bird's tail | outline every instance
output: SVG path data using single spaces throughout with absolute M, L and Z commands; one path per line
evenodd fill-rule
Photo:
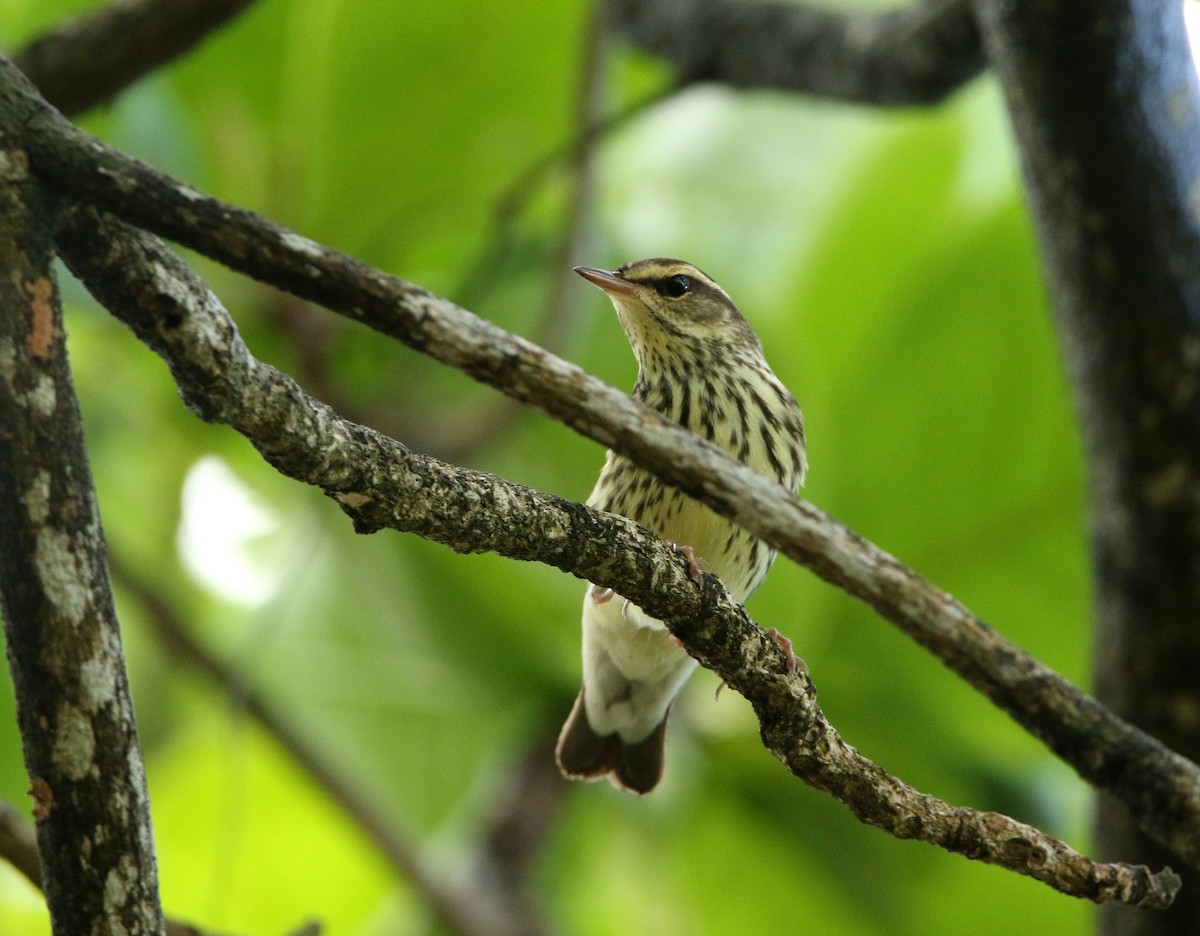
M 592 780 L 607 776 L 617 788 L 638 794 L 647 794 L 659 783 L 663 770 L 666 717 L 642 740 L 628 744 L 617 734 L 598 735 L 588 722 L 582 689 L 559 735 L 556 751 L 556 759 L 563 774 L 571 779 Z

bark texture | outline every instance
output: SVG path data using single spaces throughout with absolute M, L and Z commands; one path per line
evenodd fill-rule
M 9 128 L 0 123 L 0 531 L 0 601 L 26 765 L 30 777 L 44 886 L 55 936 L 149 936 L 163 931 L 146 789 L 117 624 L 104 563 L 105 549 L 67 356 L 56 285 L 51 266 L 50 211 Z

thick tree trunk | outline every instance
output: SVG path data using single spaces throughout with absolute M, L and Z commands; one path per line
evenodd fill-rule
M 1105 0 L 1085 7 L 1062 0 L 1017 0 L 1001 4 L 980 0 L 978 7 L 991 59 L 1008 99 L 1064 352 L 1076 389 L 1089 460 L 1096 627 L 1096 691 L 1101 700 L 1184 755 L 1200 761 L 1200 352 L 1200 100 L 1178 0 Z M 1112 906 L 1101 911 L 1100 931 L 1108 935 L 1200 933 L 1200 873 L 1183 868 L 1184 890 L 1169 913 L 1142 913 Z M 1098 857 L 1180 866 L 1180 860 L 1140 834 L 1117 803 L 1105 799 L 1098 807 Z

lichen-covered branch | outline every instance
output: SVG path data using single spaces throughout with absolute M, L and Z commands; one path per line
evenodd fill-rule
M 59 110 L 71 116 L 103 103 L 160 66 L 184 54 L 212 32 L 251 5 L 255 0 L 121 0 L 77 18 L 35 39 L 12 56 L 15 63 Z
M 916 0 L 911 6 L 882 10 L 861 10 L 762 0 L 606 0 L 612 25 L 633 43 L 673 63 L 681 82 L 714 81 L 736 88 L 761 88 L 800 92 L 819 97 L 886 106 L 918 105 L 938 102 L 981 72 L 985 63 L 971 3 L 966 0 Z
M 160 242 L 85 207 L 73 210 L 57 238 L 63 258 L 94 295 L 167 362 L 188 405 L 203 418 L 227 424 L 244 434 L 276 469 L 327 492 L 365 530 L 388 528 L 418 533 L 461 552 L 494 551 L 513 558 L 544 562 L 621 593 L 669 624 L 691 653 L 750 701 L 759 717 L 765 744 L 796 776 L 844 801 L 859 819 L 901 837 L 919 839 L 1032 877 L 1066 893 L 1098 901 L 1117 900 L 1141 907 L 1167 906 L 1177 890 L 1175 873 L 1117 864 L 1096 864 L 1036 829 L 1001 815 L 952 806 L 913 790 L 847 746 L 822 714 L 806 671 L 789 672 L 781 650 L 709 574 L 697 588 L 679 556 L 634 522 L 480 473 L 450 466 L 411 452 L 397 442 L 343 420 L 306 394 L 289 378 L 253 357 L 215 296 Z
M 221 202 L 166 176 L 82 133 L 45 106 L 16 70 L 0 56 L 0 108 L 8 108 L 24 121 L 35 170 L 59 190 L 103 207 L 122 218 L 173 239 L 241 271 L 363 323 L 542 410 L 582 434 L 616 450 L 735 521 L 794 560 L 877 610 L 1044 742 L 1088 782 L 1127 804 L 1141 828 L 1190 862 L 1200 866 L 1200 768 L 1126 722 L 1004 638 L 949 595 L 809 503 L 798 500 L 710 444 L 570 364 L 427 291 L 318 244 L 250 212 Z M 366 496 L 336 483 L 329 489 Z
M 55 935 L 124 933 L 151 936 L 163 930 L 146 788 L 118 628 L 104 563 L 105 548 L 70 370 L 52 261 L 51 209 L 35 184 L 11 124 L 0 113 L 0 601 L 25 762 L 33 796 L 44 889 Z

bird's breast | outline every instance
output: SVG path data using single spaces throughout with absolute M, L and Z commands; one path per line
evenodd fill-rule
M 680 360 L 640 377 L 634 395 L 671 419 L 702 436 L 754 470 L 795 492 L 802 482 L 806 467 L 803 422 L 797 402 L 760 358 L 753 360 L 735 359 L 713 367 L 685 366 Z M 743 602 L 763 579 L 774 558 L 774 551 L 725 518 L 611 451 L 588 504 L 629 517 L 647 527 L 663 539 L 691 547 L 706 569 L 721 578 L 735 599 Z

